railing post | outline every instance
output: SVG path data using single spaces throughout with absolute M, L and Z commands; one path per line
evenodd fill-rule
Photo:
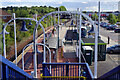
M 5 65 L 6 71 L 5 70 L 6 75 L 6 79 L 8 79 L 9 78 L 8 73 L 8 67 L 9 66 Z
M 45 64 L 41 65 L 44 67 L 42 67 L 43 69 L 43 76 L 45 76 Z
M 69 64 L 66 64 L 66 76 L 70 76 L 68 75 L 69 71 Z M 68 63 L 67 61 L 66 63 Z

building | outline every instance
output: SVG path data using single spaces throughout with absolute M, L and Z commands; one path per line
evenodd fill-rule
M 118 3 L 118 10 L 120 13 L 120 0 Z
M 2 21 L 7 22 L 11 19 L 12 15 L 8 13 L 7 12 L 0 9 L 0 19 L 2 19 Z

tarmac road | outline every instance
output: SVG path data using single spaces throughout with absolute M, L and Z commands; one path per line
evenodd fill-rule
M 115 33 L 114 30 L 107 30 L 104 28 L 100 27 L 100 35 L 105 36 L 103 37 L 108 37 L 109 35 L 110 39 L 111 39 L 116 42 L 118 43 L 118 42 L 120 39 L 119 40 L 120 34 L 120 33 Z

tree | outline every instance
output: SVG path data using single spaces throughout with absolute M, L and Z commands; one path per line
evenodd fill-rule
M 109 23 L 114 24 L 117 22 L 117 19 L 115 15 L 111 13 L 111 15 L 110 13 L 107 19 L 109 20 Z
M 22 10 L 24 9 L 17 11 L 16 12 L 16 16 L 21 17 L 28 17 L 29 15 L 28 11 L 26 10 Z
M 7 10 L 8 13 L 11 13 L 11 10 Z
M 67 9 L 63 6 L 61 6 L 59 7 L 60 11 L 67 11 Z
M 120 22 L 120 13 L 118 16 L 118 22 Z
M 97 14 L 95 13 L 96 14 L 92 15 L 92 20 L 97 20 L 98 18 Z
M 87 11 L 82 11 L 83 13 L 87 13 Z

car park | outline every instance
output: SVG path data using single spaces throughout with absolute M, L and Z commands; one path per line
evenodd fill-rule
M 110 54 L 116 53 L 120 53 L 120 45 L 115 45 L 107 48 L 107 53 L 112 53 Z

